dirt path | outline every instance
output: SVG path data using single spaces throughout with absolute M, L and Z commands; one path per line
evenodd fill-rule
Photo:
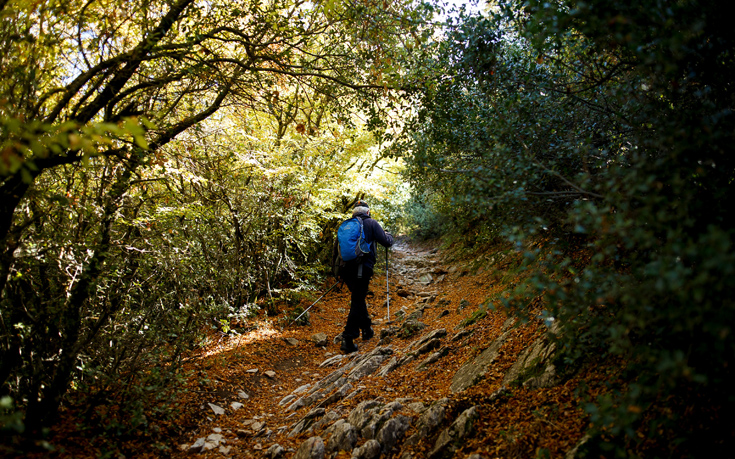
M 252 331 L 239 335 L 224 335 L 187 363 L 189 390 L 178 399 L 181 413 L 174 429 L 179 435 L 159 440 L 172 449 L 167 452 L 130 443 L 124 452 L 127 457 L 228 458 L 294 457 L 297 450 L 316 438 L 333 441 L 335 425 L 344 429 L 348 417 L 352 420 L 368 406 L 391 410 L 377 427 L 389 418 L 396 433 L 393 446 L 383 448 L 381 457 L 414 458 L 430 457 L 455 423 L 471 410 L 475 419 L 472 434 L 455 443 L 442 457 L 464 458 L 474 453 L 476 458 L 505 457 L 536 457 L 542 449 L 551 457 L 563 457 L 582 438 L 587 422 L 575 392 L 579 379 L 571 379 L 554 388 L 513 386 L 498 397 L 504 378 L 522 354 L 544 331 L 535 323 L 509 329 L 506 315 L 489 307 L 488 298 L 497 298 L 505 292 L 504 282 L 520 282 L 487 262 L 473 264 L 479 268 L 472 271 L 467 263 L 449 264 L 434 246 L 413 244 L 399 239 L 390 254 L 390 317 L 387 304 L 384 256 L 376 268 L 368 300 L 376 335 L 371 341 L 355 340 L 360 351 L 344 356 L 334 338 L 341 333 L 350 304 L 347 287 L 329 292 L 310 312 L 309 325 L 291 326 L 279 318 L 261 317 Z M 453 385 L 469 364 L 479 360 L 493 348 L 492 365 L 466 387 L 452 392 Z M 355 443 L 331 456 L 312 455 L 308 458 L 346 458 L 362 450 L 361 458 L 373 457 L 363 451 L 371 441 L 362 429 Z M 299 305 L 306 309 L 321 293 L 315 293 L 310 300 L 303 299 Z M 87 450 L 75 457 L 97 457 L 101 452 Z M 440 414 L 427 428 L 426 413 Z M 279 457 L 267 453 L 272 448 L 283 450 Z M 586 376 L 589 387 L 602 382 Z M 334 281 L 326 279 L 321 291 L 326 291 Z
M 189 450 L 196 440 L 214 434 L 224 435 L 226 442 L 213 450 L 200 453 L 204 457 L 259 457 L 259 452 L 277 442 L 287 450 L 295 449 L 303 439 L 287 437 L 287 432 L 297 416 L 293 412 L 287 413 L 279 402 L 299 387 L 319 381 L 333 369 L 319 368 L 324 361 L 339 354 L 339 344 L 334 339 L 342 330 L 349 307 L 349 290 L 343 287 L 326 295 L 310 312 L 310 324 L 304 327 L 292 326 L 281 330 L 276 322 L 241 336 L 224 339 L 191 364 L 202 378 L 202 396 L 187 407 L 188 415 L 198 420 L 196 428 L 184 433 L 178 445 L 178 457 L 189 457 Z M 378 345 L 381 330 L 389 326 L 388 305 L 393 319 L 401 312 L 408 313 L 415 304 L 435 299 L 440 294 L 439 288 L 447 272 L 440 264 L 436 249 L 431 246 L 417 246 L 400 239 L 391 250 L 389 264 L 390 306 L 386 301 L 385 256 L 381 251 L 368 298 L 368 308 L 373 318 L 376 338 L 368 342 L 355 341 L 361 349 L 349 358 L 371 352 Z M 361 391 L 366 394 L 398 393 L 400 389 L 385 381 L 364 381 Z M 327 335 L 327 346 L 317 346 L 311 337 L 319 332 Z M 355 397 L 345 403 L 345 411 L 365 397 Z M 225 414 L 216 414 L 209 404 L 224 409 Z M 325 284 L 325 290 L 330 286 L 331 278 Z M 289 344 L 288 340 L 297 340 L 298 344 Z M 311 303 L 302 302 L 304 308 Z M 397 379 L 396 386 L 402 385 Z

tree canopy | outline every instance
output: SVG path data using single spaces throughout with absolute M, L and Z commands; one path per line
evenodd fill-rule
M 336 223 L 356 198 L 374 197 L 376 216 L 425 236 L 441 236 L 475 250 L 506 240 L 526 256 L 530 280 L 493 305 L 529 320 L 560 323 L 558 366 L 570 371 L 596 357 L 621 359 L 626 385 L 587 406 L 594 426 L 585 452 L 592 456 L 645 457 L 650 440 L 659 445 L 655 455 L 691 455 L 710 443 L 725 453 L 734 423 L 733 226 L 728 203 L 733 200 L 735 32 L 718 4 L 698 1 L 492 1 L 483 13 L 452 16 L 439 28 L 433 16 L 438 6 L 421 2 L 261 0 L 232 2 L 183 0 L 110 1 L 0 0 L 0 393 L 6 428 L 37 434 L 53 423 L 71 388 L 85 394 L 90 413 L 110 392 L 125 393 L 127 422 L 108 427 L 116 432 L 133 431 L 146 423 L 141 407 L 160 402 L 131 382 L 144 381 L 173 393 L 182 356 L 202 339 L 203 325 L 223 327 L 258 308 L 274 309 L 273 297 L 318 284 Z M 703 408 L 716 410 L 720 426 L 692 426 L 686 414 Z
M 423 7 L 409 3 L 269 1 L 219 2 L 186 0 L 142 2 L 56 1 L 28 2 L 20 0 L 0 3 L 2 53 L 0 67 L 0 107 L 2 154 L 0 161 L 0 280 L 2 315 L 0 378 L 3 394 L 23 409 L 25 429 L 32 433 L 53 422 L 68 388 L 84 386 L 92 393 L 135 389 L 119 379 L 151 377 L 147 364 L 172 374 L 183 350 L 198 341 L 200 325 L 247 308 L 256 299 L 294 278 L 309 279 L 307 263 L 318 259 L 318 241 L 352 195 L 366 192 L 355 178 L 369 174 L 375 164 L 374 140 L 354 113 L 377 120 L 387 107 L 380 101 L 395 70 L 390 60 L 421 40 Z

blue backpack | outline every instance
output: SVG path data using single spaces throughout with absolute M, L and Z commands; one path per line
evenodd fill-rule
M 335 277 L 341 277 L 342 269 L 348 264 L 360 264 L 364 255 L 370 252 L 370 243 L 365 240 L 365 236 L 362 218 L 358 217 L 353 217 L 343 222 L 338 229 L 333 252 L 333 269 Z

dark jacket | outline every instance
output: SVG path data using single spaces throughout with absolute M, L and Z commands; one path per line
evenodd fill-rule
M 370 253 L 364 256 L 364 266 L 368 267 L 372 269 L 376 262 L 376 243 L 378 243 L 385 247 L 389 247 L 393 245 L 394 241 L 393 237 L 384 231 L 380 224 L 375 220 L 365 215 L 357 215 L 363 219 L 363 227 L 365 235 L 365 240 L 370 243 Z

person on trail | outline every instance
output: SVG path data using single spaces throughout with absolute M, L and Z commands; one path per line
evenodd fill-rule
M 393 245 L 394 240 L 392 235 L 384 230 L 378 222 L 370 217 L 370 210 L 368 204 L 358 199 L 353 208 L 352 216 L 361 218 L 363 225 L 366 242 L 370 244 L 370 251 L 363 256 L 361 264 L 348 264 L 344 269 L 342 277 L 351 293 L 350 309 L 342 337 L 341 351 L 351 353 L 359 350 L 352 340 L 359 337 L 361 332 L 363 341 L 371 339 L 374 335 L 370 318 L 367 309 L 366 298 L 376 259 L 376 242 L 385 247 L 389 247 Z

